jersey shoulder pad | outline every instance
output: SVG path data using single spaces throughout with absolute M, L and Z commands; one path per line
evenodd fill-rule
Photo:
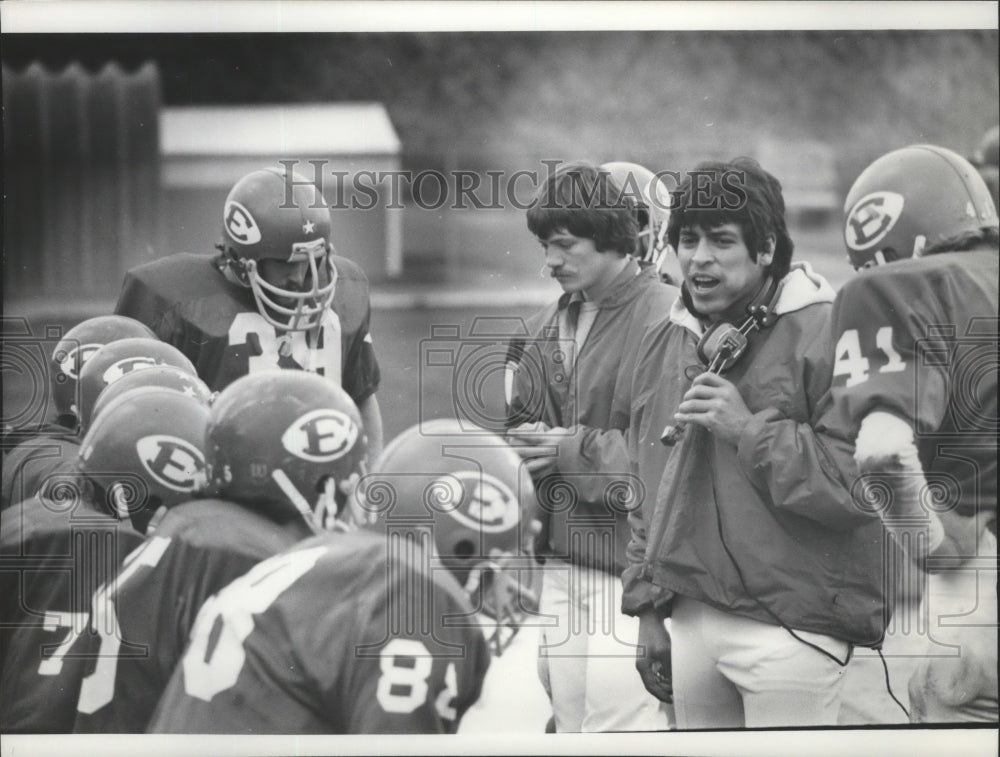
M 214 256 L 189 253 L 179 253 L 135 267 L 127 273 L 125 288 L 133 302 L 136 298 L 147 297 L 161 303 L 183 306 L 212 298 L 214 302 L 221 296 L 223 302 L 227 299 L 239 300 L 243 290 L 228 282 L 214 264 Z M 252 304 L 252 297 L 247 289 L 247 296 Z

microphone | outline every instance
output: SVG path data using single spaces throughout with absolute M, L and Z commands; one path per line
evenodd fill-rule
M 720 374 L 734 365 L 746 350 L 748 343 L 746 335 L 737 327 L 727 322 L 719 322 L 706 332 L 699 342 L 697 349 L 698 354 L 708 365 L 707 372 Z M 687 424 L 679 423 L 665 426 L 660 441 L 666 446 L 674 446 L 682 437 Z

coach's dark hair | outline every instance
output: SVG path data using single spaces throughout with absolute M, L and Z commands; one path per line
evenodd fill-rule
M 708 229 L 727 223 L 736 223 L 741 227 L 743 238 L 752 260 L 756 261 L 759 252 L 765 252 L 768 237 L 774 237 L 775 246 L 771 264 L 767 267 L 768 273 L 776 280 L 783 278 L 789 271 L 794 246 L 787 229 L 781 183 L 752 158 L 738 157 L 728 162 L 710 161 L 702 162 L 686 175 L 674 195 L 674 202 L 668 223 L 667 238 L 671 246 L 677 250 L 681 229 L 686 226 L 697 226 Z
M 560 165 L 538 189 L 527 211 L 527 226 L 536 237 L 544 240 L 555 232 L 564 231 L 578 237 L 592 239 L 598 251 L 615 251 L 622 255 L 635 254 L 639 229 L 634 204 L 607 172 L 588 162 L 579 161 Z

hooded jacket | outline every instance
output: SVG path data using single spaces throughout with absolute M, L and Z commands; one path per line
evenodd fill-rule
M 560 336 L 558 325 L 572 299 L 568 293 L 527 321 L 529 338 L 512 342 L 509 363 L 514 369 L 508 407 L 507 427 L 535 421 L 566 429 L 554 465 L 533 474 L 542 517 L 543 530 L 536 542 L 536 553 L 619 574 L 626 567 L 625 550 L 629 540 L 628 509 L 637 502 L 638 479 L 631 473 L 625 435 L 629 422 L 632 380 L 640 340 L 648 325 L 668 312 L 677 295 L 677 289 L 662 283 L 654 269 L 641 269 L 632 261 L 609 285 L 599 302 L 595 320 L 583 345 L 567 372 L 567 358 L 575 349 Z
M 706 369 L 696 353 L 703 326 L 678 299 L 668 315 L 644 334 L 635 376 L 629 450 L 649 495 L 630 514 L 631 531 L 622 612 L 634 616 L 651 607 L 668 616 L 672 597 L 682 595 L 732 613 L 794 629 L 825 634 L 868 647 L 880 644 L 888 618 L 883 581 L 893 549 L 876 516 L 853 503 L 851 488 L 855 477 L 851 446 L 843 440 L 816 436 L 810 425 L 829 401 L 830 364 L 822 338 L 834 293 L 828 283 L 799 262 L 780 283 L 772 310 L 776 317 L 772 324 L 749 335 L 747 351 L 724 376 L 735 384 L 752 415 L 735 445 L 692 423 L 674 447 L 663 447 L 659 438 L 695 377 Z

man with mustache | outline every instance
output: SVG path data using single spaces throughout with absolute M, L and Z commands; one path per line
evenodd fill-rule
M 626 564 L 627 512 L 639 495 L 630 476 L 625 438 L 631 401 L 630 389 L 639 338 L 648 324 L 668 311 L 677 291 L 661 282 L 654 266 L 641 267 L 637 260 L 638 206 L 606 170 L 581 162 L 562 165 L 541 185 L 527 213 L 528 228 L 540 240 L 548 273 L 558 281 L 565 294 L 526 323 L 529 337 L 512 344 L 509 365 L 512 369 L 507 421 L 509 438 L 528 461 L 538 494 L 543 524 L 535 549 L 544 562 L 539 612 L 557 621 L 542 628 L 539 655 L 539 675 L 551 698 L 556 732 L 663 730 L 670 726 L 667 710 L 635 681 L 632 665 L 638 623 L 619 614 L 620 574 Z

